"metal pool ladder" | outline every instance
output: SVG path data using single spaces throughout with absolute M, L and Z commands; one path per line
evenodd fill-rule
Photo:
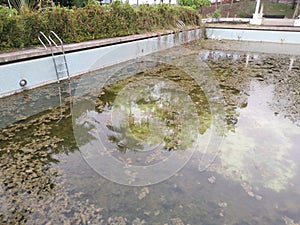
M 61 78 L 64 78 L 64 74 L 66 74 L 68 78 L 69 79 L 70 79 L 70 75 L 67 62 L 65 53 L 62 40 L 59 37 L 54 31 L 50 31 L 50 33 L 47 37 L 44 33 L 40 31 L 38 37 L 39 40 L 45 49 L 46 50 L 47 50 L 47 46 L 46 45 L 43 41 L 41 37 L 42 36 L 48 43 L 50 48 L 53 61 L 57 77 L 57 82 L 60 83 Z M 54 46 L 59 49 L 61 50 L 59 51 L 55 51 L 53 50 L 53 46 Z M 59 43 L 58 45 L 55 41 L 55 39 L 60 42 Z

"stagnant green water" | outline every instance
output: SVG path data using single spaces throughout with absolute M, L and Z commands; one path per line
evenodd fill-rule
M 200 224 L 287 224 L 300 224 L 300 151 L 300 56 L 293 56 L 293 66 L 289 55 L 271 55 L 254 53 L 250 51 L 226 51 L 226 42 L 217 49 L 213 46 L 201 47 L 196 43 L 173 49 L 91 73 L 67 83 L 30 91 L 1 100 L 0 169 L 0 224 Z M 60 105 L 58 93 L 62 93 Z

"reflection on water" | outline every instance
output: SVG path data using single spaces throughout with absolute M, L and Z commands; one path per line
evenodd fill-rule
M 193 106 L 189 97 L 172 83 L 167 81 L 148 78 L 144 78 L 141 82 L 135 80 L 133 85 L 129 85 L 119 93 L 113 104 L 112 115 L 115 119 L 111 122 L 115 124 L 106 124 L 107 128 L 115 134 L 109 135 L 109 140 L 116 143 L 119 150 L 123 151 L 127 149 L 132 150 L 146 150 L 147 147 L 160 145 L 163 141 L 163 148 L 170 150 L 180 149 L 185 151 L 192 143 L 193 139 L 197 139 L 198 129 L 193 132 L 193 125 L 195 121 L 191 118 L 197 118 L 196 110 Z M 182 105 L 182 108 L 178 108 L 177 105 Z
M 237 51 L 233 52 L 217 50 L 196 50 L 196 43 L 189 45 L 197 52 L 188 59 L 195 58 L 203 70 L 197 77 L 187 74 L 195 68 L 183 71 L 172 64 L 157 63 L 139 64 L 144 69 L 126 67 L 126 71 L 119 68 L 113 68 L 113 74 L 119 74 L 118 78 L 110 76 L 104 77 L 97 72 L 90 75 L 86 82 L 87 91 L 81 86 L 83 95 L 76 99 L 74 105 L 78 110 L 70 116 L 69 98 L 59 107 L 54 107 L 35 115 L 1 128 L 0 141 L 0 224 L 45 224 L 50 221 L 54 224 L 236 224 L 300 224 L 300 170 L 299 166 L 300 104 L 300 57 L 293 56 L 292 67 L 289 55 L 271 55 Z M 155 165 L 159 162 L 174 161 L 168 164 L 173 176 L 159 183 L 148 186 L 124 186 L 103 178 L 88 165 L 86 152 L 99 154 L 99 143 L 105 147 L 106 153 L 124 166 L 124 179 L 130 178 L 132 183 L 137 182 L 139 169 L 131 170 L 134 166 Z M 205 77 L 212 77 L 217 81 L 225 103 L 224 107 L 225 129 L 220 130 L 216 124 L 218 113 L 222 112 L 213 101 L 222 101 L 209 93 L 212 86 Z M 220 149 L 212 151 L 205 150 L 213 135 L 225 137 Z M 92 163 L 100 163 L 110 170 L 106 177 L 116 173 L 118 168 L 109 164 L 111 159 L 100 161 L 94 157 Z M 14 105 L 8 108 L 13 99 L 0 102 L 6 115 L 12 121 Z M 199 172 L 199 163 L 213 161 L 204 172 Z M 52 87 L 41 92 L 50 99 L 54 98 Z M 28 93 L 31 108 L 37 107 L 41 101 L 30 101 L 33 94 Z M 97 83 L 110 77 L 109 81 L 99 90 Z M 69 92 L 69 85 L 64 85 L 66 97 Z M 165 170 L 152 169 L 157 173 L 165 174 Z M 183 168 L 178 169 L 178 163 L 183 163 Z M 143 174 L 150 176 L 150 171 Z M 74 80 L 72 86 L 78 82 Z
M 202 90 L 195 91 L 200 88 L 194 84 L 193 80 L 177 69 L 173 67 L 161 65 L 150 71 L 140 76 L 131 77 L 113 85 L 105 87 L 99 97 L 97 109 L 100 113 L 112 111 L 112 124 L 107 123 L 106 127 L 115 134 L 108 137 L 110 141 L 117 143 L 118 149 L 122 151 L 127 149 L 134 150 L 141 150 L 148 146 L 154 146 L 162 144 L 162 147 L 168 150 L 186 150 L 192 145 L 193 141 L 197 140 L 198 133 L 204 133 L 210 125 L 211 117 L 208 102 Z M 108 103 L 110 98 L 114 99 L 113 104 Z
M 293 124 L 280 117 L 276 117 L 268 105 L 272 100 L 273 86 L 269 85 L 265 86 L 256 81 L 250 83 L 250 90 L 247 107 L 243 109 L 239 109 L 239 119 L 234 133 L 230 133 L 226 139 L 220 155 L 221 164 L 222 164 L 221 172 L 226 174 L 229 178 L 245 181 L 252 184 L 258 184 L 263 187 L 271 189 L 278 192 L 287 188 L 290 184 L 291 179 L 295 176 L 296 165 L 287 149 L 293 149 L 293 142 L 289 136 L 299 135 L 299 128 Z M 235 151 L 235 146 L 239 146 L 239 151 Z M 288 129 L 288 135 L 285 133 Z

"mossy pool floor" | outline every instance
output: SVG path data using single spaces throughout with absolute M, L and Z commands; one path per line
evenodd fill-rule
M 0 224 L 200 224 L 300 224 L 300 169 L 299 165 L 300 123 L 300 56 L 255 53 L 250 51 L 226 50 L 226 45 L 208 46 L 196 42 L 89 74 L 65 83 L 28 91 L 1 100 L 0 169 Z M 123 172 L 113 165 L 106 165 L 101 151 L 104 147 L 109 154 L 125 165 Z M 145 173 L 130 170 L 136 165 L 143 167 L 154 167 Z M 160 162 L 170 167 L 158 174 L 154 166 Z M 96 146 L 97 151 L 84 147 L 98 139 L 102 147 Z M 63 103 L 59 104 L 58 85 Z M 144 185 L 147 180 L 150 184 Z

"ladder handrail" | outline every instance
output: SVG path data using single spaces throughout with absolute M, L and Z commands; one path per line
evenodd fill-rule
M 55 70 L 57 77 L 57 81 L 59 85 L 58 88 L 58 93 L 60 105 L 60 117 L 57 123 L 61 121 L 63 117 L 62 98 L 61 88 L 59 82 L 60 84 L 60 79 L 59 75 L 58 66 L 57 64 L 55 52 L 58 53 L 58 51 L 53 52 L 53 45 L 57 48 L 61 47 L 61 52 L 59 53 L 62 53 L 64 62 L 62 65 L 65 65 L 66 70 L 69 81 L 70 80 L 70 76 L 67 62 L 63 46 L 63 42 L 62 41 L 54 31 L 50 31 L 48 37 L 41 31 L 40 30 L 38 37 L 39 40 L 45 49 L 45 50 L 49 50 L 48 49 L 45 43 L 42 39 L 41 36 L 48 42 L 51 52 L 53 62 L 55 69 Z M 53 36 L 60 42 L 60 46 L 55 42 L 54 38 L 51 37 L 51 35 L 55 35 Z M 71 89 L 70 82 L 69 83 L 69 87 L 70 97 L 71 95 Z M 70 107 L 71 105 L 71 100 L 70 102 Z
M 52 58 L 54 65 L 57 77 L 57 81 L 58 83 L 60 82 L 57 70 L 57 66 L 55 61 L 54 54 L 51 42 L 47 36 L 41 31 L 40 30 L 38 37 L 39 40 L 44 47 L 46 51 L 47 49 L 47 47 L 40 37 L 40 34 L 46 39 L 50 47 Z
M 56 47 L 59 47 L 56 43 L 51 37 L 51 35 L 52 33 L 59 42 L 60 42 L 61 46 L 63 46 L 63 42 L 62 41 L 55 32 L 51 30 L 49 36 L 48 35 L 49 38 Z
M 54 36 L 60 43 L 61 50 L 63 55 L 66 68 L 66 72 L 67 72 L 68 79 L 70 79 L 69 69 L 68 67 L 66 58 L 64 49 L 63 44 L 63 42 L 55 32 L 51 30 L 49 36 L 48 36 L 52 43 L 54 44 L 56 48 L 60 48 L 59 47 L 55 41 L 51 38 L 51 34 L 55 35 Z
M 176 26 L 180 29 L 181 29 L 186 26 L 184 22 L 182 20 L 178 20 L 176 23 Z
M 52 45 L 50 41 L 45 34 L 41 31 L 40 30 L 38 37 L 39 40 L 45 49 L 46 51 L 47 49 L 47 47 L 43 41 L 40 36 L 40 33 L 45 39 L 45 41 L 46 39 L 51 49 L 51 45 Z
M 45 50 L 49 50 L 48 49 L 44 41 L 42 40 L 41 35 L 48 43 L 50 47 L 52 57 L 56 73 L 57 77 L 57 82 L 60 83 L 59 71 L 58 70 L 57 63 L 55 58 L 55 54 L 53 50 L 53 45 L 57 48 L 61 47 L 61 52 L 63 57 L 64 63 L 66 70 L 65 70 L 67 74 L 69 81 L 70 79 L 70 75 L 68 66 L 64 49 L 62 40 L 59 37 L 55 32 L 51 30 L 48 36 L 48 38 L 41 30 L 39 33 L 38 38 L 41 43 L 45 49 Z M 60 47 L 55 41 L 55 39 L 56 38 L 60 43 Z M 54 39 L 53 37 L 52 39 L 51 35 L 55 37 Z

